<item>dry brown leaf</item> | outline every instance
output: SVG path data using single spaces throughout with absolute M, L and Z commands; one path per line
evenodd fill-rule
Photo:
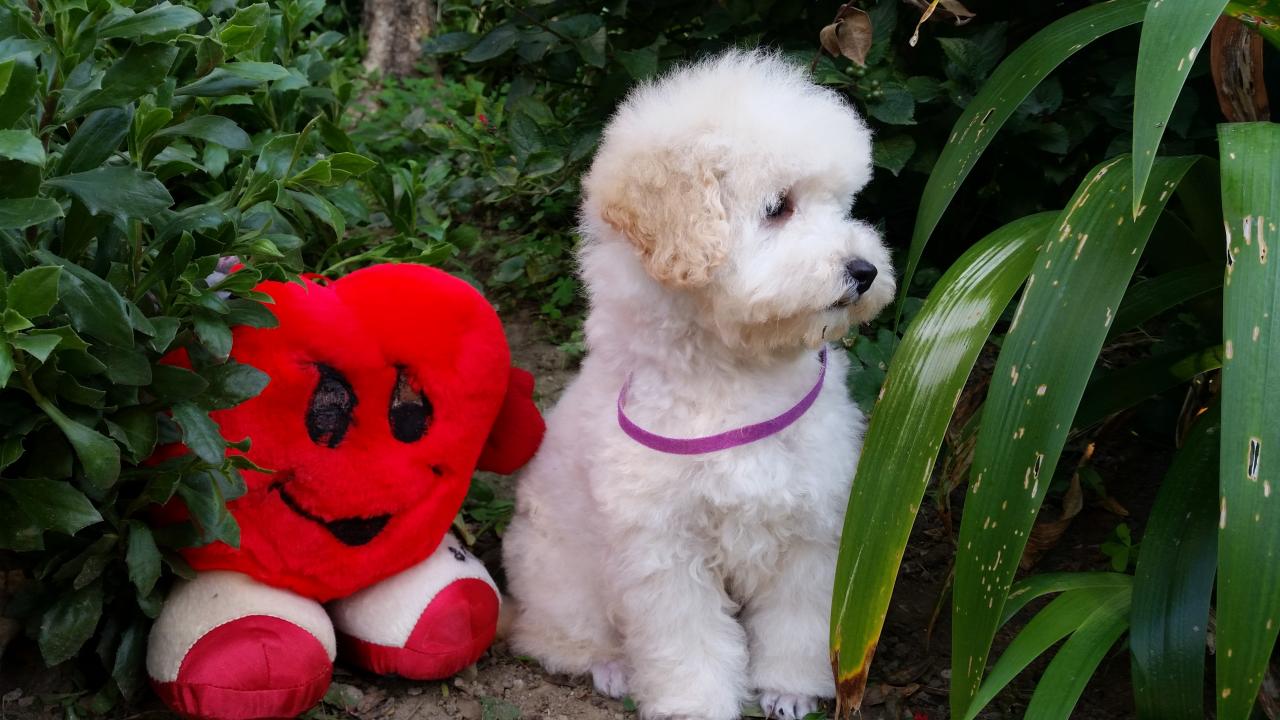
M 909 41 L 910 46 L 914 47 L 918 42 L 920 27 L 935 15 L 940 20 L 951 20 L 955 25 L 960 26 L 969 23 L 976 15 L 957 0 L 903 0 L 907 3 L 921 9 L 922 13 L 920 18 Z
M 865 61 L 872 44 L 872 27 L 870 17 L 862 10 L 845 5 L 840 10 L 835 21 L 821 30 L 819 38 L 822 48 L 832 56 L 844 56 L 860 66 L 865 66 Z
M 1073 518 L 1079 514 L 1083 507 L 1083 494 L 1078 474 L 1073 474 L 1069 488 L 1063 498 L 1063 505 L 1060 517 L 1052 521 L 1038 521 L 1030 532 L 1024 552 L 1020 561 L 1020 566 L 1024 571 L 1032 568 L 1043 554 L 1055 546 L 1070 525 Z
M 878 683 L 869 687 L 862 703 L 863 707 L 872 707 L 883 704 L 890 700 L 903 699 L 908 698 L 918 692 L 921 685 L 915 682 L 904 686 L 896 686 L 885 683 Z

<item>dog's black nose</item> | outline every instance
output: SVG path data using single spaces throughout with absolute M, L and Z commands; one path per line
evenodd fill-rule
M 859 295 L 866 293 L 873 283 L 878 273 L 877 267 L 861 258 L 847 262 L 846 267 L 846 274 L 851 285 L 855 287 Z

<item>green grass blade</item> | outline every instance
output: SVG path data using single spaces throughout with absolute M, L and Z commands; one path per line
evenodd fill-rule
M 1268 256 L 1268 243 L 1278 243 L 1280 219 L 1280 125 L 1270 123 L 1223 124 L 1219 128 L 1224 216 L 1229 254 L 1224 293 L 1224 328 L 1225 360 L 1222 373 L 1222 448 L 1220 469 L 1219 574 L 1217 602 L 1217 707 L 1219 720 L 1244 720 L 1249 714 L 1280 627 L 1280 508 L 1280 462 L 1272 459 L 1280 452 L 1280 278 L 1274 258 Z
M 971 720 L 1010 682 L 1032 662 L 1056 643 L 1076 630 L 1102 605 L 1119 593 L 1128 592 L 1129 584 L 1111 587 L 1091 587 L 1063 593 L 1035 615 L 1015 637 L 992 668 L 964 719 Z
M 1159 144 L 1177 99 L 1198 53 L 1228 0 L 1153 0 L 1148 6 L 1144 17 L 1135 78 L 1133 142 L 1133 211 L 1136 216 Z
M 1056 218 L 1053 212 L 1025 217 L 996 231 L 965 253 L 938 282 L 896 351 L 872 417 L 849 502 L 837 570 L 832 620 L 831 650 L 840 690 L 838 714 L 853 712 L 860 703 L 868 666 L 881 630 L 902 554 L 957 398 L 992 327 L 1026 277 L 1039 244 Z
M 1149 357 L 1128 366 L 1103 374 L 1090 382 L 1073 422 L 1073 429 L 1078 430 L 1092 426 L 1113 414 L 1130 408 L 1149 398 L 1182 384 L 1200 374 L 1220 367 L 1222 363 L 1222 346 L 1215 345 L 1190 352 L 1177 351 Z
M 1127 292 L 1108 333 L 1109 340 L 1189 300 L 1221 287 L 1223 274 L 1220 263 L 1206 263 L 1177 269 L 1133 285 Z
M 1003 626 L 1024 607 L 1033 600 L 1048 594 L 1095 588 L 1131 587 L 1133 578 L 1125 573 L 1107 572 L 1058 572 L 1030 576 L 1016 583 L 1011 589 L 999 624 Z
M 1015 49 L 996 69 L 959 118 L 931 173 L 921 197 L 905 270 L 899 288 L 908 288 L 926 244 L 959 187 L 1001 127 L 1037 85 L 1062 62 L 1086 45 L 1106 34 L 1141 21 L 1146 0 L 1113 0 L 1082 9 L 1049 25 Z
M 1162 483 L 1142 538 L 1134 579 L 1130 642 L 1135 703 L 1139 720 L 1200 720 L 1205 717 L 1203 698 L 1205 643 L 1216 562 L 1217 543 L 1215 521 L 1216 472 L 1219 464 L 1219 414 L 1216 408 L 1198 418 Z
M 976 693 L 1011 582 L 1108 328 L 1156 220 L 1181 175 L 1195 162 L 1193 158 L 1161 159 L 1153 170 L 1153 187 L 1145 202 L 1149 207 L 1134 221 L 1129 212 L 1130 157 L 1111 159 L 1090 172 L 1060 216 L 1040 252 L 999 357 L 984 408 L 961 525 L 953 600 L 952 717 L 963 717 Z
M 1024 720 L 1068 720 L 1085 686 L 1104 657 L 1128 626 L 1131 595 L 1130 590 L 1121 590 L 1101 604 L 1079 627 L 1057 653 L 1038 682 L 1024 716 Z

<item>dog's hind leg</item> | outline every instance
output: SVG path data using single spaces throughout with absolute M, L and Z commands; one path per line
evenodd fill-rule
M 753 686 L 761 692 L 761 704 L 772 718 L 801 717 L 814 708 L 818 697 L 833 697 L 835 689 L 828 658 L 829 625 L 837 548 L 834 543 L 799 542 L 783 552 L 778 566 L 749 599 L 742 615 L 750 642 L 750 675 Z
M 539 457 L 520 483 L 517 501 L 518 511 L 504 535 L 504 565 L 515 610 L 510 629 L 510 643 L 513 651 L 537 658 L 548 670 L 575 674 L 592 673 L 621 658 L 619 639 L 608 618 L 605 603 L 600 591 L 599 544 L 592 541 L 593 531 L 582 523 L 592 521 L 594 511 L 565 505 L 589 502 L 585 492 L 573 493 L 563 464 L 551 460 L 555 453 Z M 612 691 L 620 687 L 618 677 L 610 676 L 608 686 Z

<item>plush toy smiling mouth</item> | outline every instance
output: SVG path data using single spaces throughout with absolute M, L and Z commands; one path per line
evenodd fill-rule
M 326 520 L 306 510 L 285 489 L 286 479 L 272 484 L 271 489 L 277 491 L 286 506 L 300 516 L 320 525 L 330 532 L 337 540 L 348 546 L 357 547 L 368 543 L 381 533 L 391 518 L 391 514 L 384 514 L 372 517 L 355 517 Z

